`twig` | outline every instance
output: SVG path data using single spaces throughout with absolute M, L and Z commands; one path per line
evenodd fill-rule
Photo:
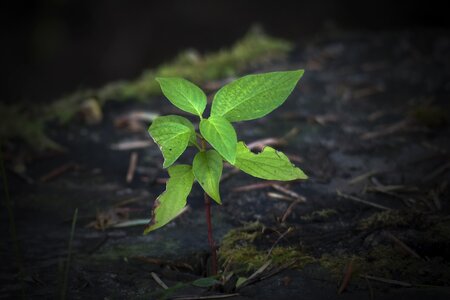
M 288 217 L 292 212 L 294 208 L 297 204 L 301 203 L 301 201 L 297 199 L 298 200 L 293 201 L 288 207 L 284 213 L 281 219 L 281 223 L 284 223 Z
M 324 126 L 328 124 L 329 123 L 334 123 L 338 121 L 339 119 L 339 117 L 335 114 L 324 114 L 322 115 L 317 115 L 312 117 L 311 119 L 320 125 Z
M 382 190 L 376 190 L 377 193 L 379 193 L 387 195 L 395 198 L 401 200 L 406 207 L 411 207 L 412 205 L 415 201 L 410 198 L 407 197 L 399 194 L 381 189 Z M 372 189 L 368 188 L 367 187 L 366 191 L 370 191 Z
M 272 187 L 277 190 L 283 193 L 296 199 L 300 202 L 306 202 L 306 198 L 300 195 L 293 191 L 288 189 L 285 187 L 278 184 L 272 184 Z
M 275 199 L 284 200 L 290 202 L 297 200 L 293 198 L 292 197 L 277 193 L 272 192 L 268 192 L 267 195 L 269 197 Z
M 274 248 L 281 240 L 282 239 L 289 233 L 292 232 L 293 228 L 291 227 L 289 227 L 283 234 L 282 233 L 271 247 L 268 252 L 267 257 L 268 258 L 269 258 Z
M 35 182 L 35 180 L 29 176 L 24 172 L 19 171 L 14 169 L 15 168 L 8 168 L 8 170 L 14 174 L 28 184 L 34 184 Z
M 43 182 L 47 182 L 59 176 L 68 171 L 73 169 L 78 165 L 74 164 L 76 163 L 70 162 L 56 168 L 52 170 L 48 173 L 47 174 L 40 177 L 40 181 Z
M 412 256 L 417 258 L 423 260 L 423 259 L 417 252 L 412 249 L 407 245 L 389 232 L 384 232 L 385 236 L 387 237 L 393 241 L 404 250 Z
M 350 185 L 353 185 L 365 180 L 371 177 L 380 173 L 378 170 L 372 170 L 370 171 L 355 177 L 352 179 L 348 181 L 349 186 Z
M 349 263 L 347 267 L 346 272 L 341 285 L 338 291 L 338 294 L 342 294 L 347 288 L 349 284 L 353 271 L 353 258 L 352 258 Z
M 374 298 L 374 294 L 372 286 L 369 280 L 367 279 L 369 278 L 364 277 L 365 280 L 369 289 L 369 291 L 370 299 L 373 300 Z
M 251 275 L 249 276 L 247 280 L 249 281 L 256 278 L 257 276 L 261 274 L 272 264 L 272 260 L 269 260 L 264 264 L 257 270 Z
M 166 184 L 169 178 L 156 178 L 155 182 L 158 184 Z
M 427 197 L 421 196 L 416 197 L 428 207 L 430 211 L 435 211 L 435 207 L 433 202 L 432 204 L 431 202 Z
M 7 211 L 9 223 L 9 229 L 16 262 L 17 266 L 20 283 L 21 291 L 21 299 L 27 299 L 26 294 L 26 289 L 24 279 L 25 276 L 23 267 L 19 241 L 18 239 L 14 213 L 13 208 L 13 204 L 10 197 L 9 190 L 8 182 L 4 163 L 2 146 L 1 139 L 0 142 L 0 169 L 3 183 L 4 195 L 5 193 L 4 204 Z
M 388 207 L 365 200 L 351 195 L 345 194 L 337 190 L 337 195 L 345 199 L 346 199 L 361 203 L 380 209 L 385 210 L 391 210 L 391 208 L 388 208 Z
M 105 236 L 99 242 L 95 244 L 93 248 L 87 251 L 87 254 L 90 255 L 91 255 L 101 248 L 108 240 L 109 238 L 109 236 L 105 234 Z
M 369 280 L 371 280 L 385 283 L 402 286 L 405 287 L 411 287 L 414 286 L 410 283 L 401 281 L 393 280 L 385 278 L 378 277 L 367 275 L 360 275 L 360 277 L 365 278 Z
M 283 138 L 281 139 L 286 141 L 291 139 L 298 135 L 298 134 L 300 131 L 300 129 L 296 126 L 292 128 L 282 137 Z
M 68 249 L 68 253 L 66 262 L 64 275 L 63 279 L 63 283 L 61 291 L 61 299 L 66 299 L 67 293 L 68 280 L 70 267 L 72 253 L 73 241 L 75 230 L 77 219 L 78 212 L 78 208 L 76 208 L 73 217 L 70 234 Z
M 135 219 L 133 220 L 129 220 L 121 222 L 111 225 L 111 227 L 116 228 L 121 228 L 137 226 L 146 225 L 151 221 L 148 219 Z
M 382 193 L 391 192 L 402 192 L 400 191 L 407 192 L 413 192 L 418 191 L 418 188 L 414 187 L 409 187 L 401 185 L 379 185 L 377 186 L 368 187 L 366 190 L 366 191 L 371 192 L 378 192 Z
M 259 150 L 259 151 L 263 150 L 264 147 L 269 146 L 274 146 L 285 145 L 286 143 L 287 142 L 283 139 L 277 138 L 267 138 L 259 140 L 258 140 L 248 144 L 247 147 L 251 150 Z
M 432 198 L 434 205 L 435 205 L 437 210 L 441 210 L 442 208 L 441 201 L 440 201 L 438 192 L 436 190 L 432 190 L 430 193 L 430 197 Z
M 239 285 L 239 289 L 243 288 L 243 287 L 248 285 L 252 283 L 253 281 L 257 280 L 258 277 L 272 264 L 272 260 L 269 260 L 259 268 L 243 282 Z
M 277 268 L 272 269 L 265 274 L 260 273 L 260 276 L 258 276 L 254 277 L 250 282 L 248 279 L 241 284 L 237 289 L 240 289 L 244 287 L 259 281 L 261 281 L 271 277 L 292 266 L 293 265 L 297 262 L 297 258 Z M 262 266 L 266 268 L 264 265 Z
M 295 264 L 297 261 L 297 259 L 295 259 L 291 261 L 269 272 L 265 275 L 263 275 L 258 279 L 260 280 L 264 280 L 275 275 L 288 268 Z
M 360 138 L 363 140 L 368 140 L 382 137 L 396 133 L 406 130 L 410 124 L 410 122 L 407 118 L 398 122 L 383 128 L 382 129 L 370 132 L 365 132 L 367 133 L 362 134 Z
M 138 157 L 138 153 L 134 151 L 133 151 L 130 156 L 130 159 L 129 166 L 126 178 L 126 182 L 129 183 L 131 183 L 134 177 L 135 172 L 137 164 Z
M 447 169 L 450 169 L 450 162 L 447 163 L 441 166 L 431 173 L 425 177 L 424 177 L 422 181 L 424 182 L 428 182 L 433 180 L 433 179 L 437 177 L 443 173 L 447 171 Z
M 291 162 L 302 163 L 305 161 L 303 157 L 293 154 L 291 154 L 285 153 L 287 157 L 288 157 Z
M 160 278 L 156 273 L 152 272 L 151 271 L 151 275 L 154 280 L 164 289 L 167 290 L 168 288 L 168 287 Z
M 150 147 L 154 143 L 149 139 L 145 140 L 131 141 L 120 142 L 116 144 L 111 145 L 109 149 L 123 151 L 139 149 Z

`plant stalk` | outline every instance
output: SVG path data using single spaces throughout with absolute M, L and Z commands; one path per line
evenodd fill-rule
M 215 243 L 213 237 L 213 232 L 211 218 L 211 200 L 209 196 L 205 193 L 204 192 L 205 205 L 206 219 L 208 230 L 208 240 L 211 252 L 211 275 L 216 275 L 217 273 L 217 259 L 216 248 Z
M 0 141 L 0 171 L 3 181 L 3 187 L 5 196 L 4 203 L 8 214 L 10 237 L 11 237 L 13 249 L 15 257 L 15 261 L 17 265 L 19 281 L 21 289 L 21 298 L 26 300 L 26 289 L 24 280 L 25 274 L 24 267 L 22 263 L 22 259 L 16 225 L 14 212 L 13 209 L 13 204 L 10 198 L 7 179 L 6 170 L 3 157 L 2 146 L 2 141 Z
M 73 216 L 70 234 L 69 241 L 67 258 L 66 260 L 64 274 L 62 287 L 61 292 L 61 298 L 62 300 L 66 299 L 67 295 L 68 280 L 69 278 L 70 265 L 72 256 L 73 241 L 74 237 L 78 213 L 78 208 L 76 208 Z

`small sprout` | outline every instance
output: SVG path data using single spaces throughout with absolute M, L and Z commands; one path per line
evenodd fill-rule
M 303 70 L 247 75 L 222 87 L 216 94 L 212 102 L 211 114 L 207 119 L 203 116 L 207 103 L 205 93 L 198 87 L 185 79 L 171 77 L 157 78 L 163 93 L 173 105 L 200 118 L 199 133 L 195 131 L 195 127 L 185 118 L 173 115 L 160 117 L 154 120 L 148 131 L 155 142 L 159 147 L 164 157 L 163 167 L 168 169 L 170 177 L 163 194 L 156 199 L 150 223 L 144 231 L 144 235 L 165 225 L 179 215 L 184 209 L 194 181 L 198 182 L 205 192 L 206 220 L 208 227 L 208 240 L 211 251 L 211 272 L 214 276 L 217 272 L 216 248 L 212 234 L 210 198 L 222 205 L 219 186 L 224 160 L 244 172 L 260 179 L 285 181 L 308 178 L 303 171 L 292 164 L 286 155 L 270 147 L 266 147 L 258 154 L 253 153 L 244 142 L 238 141 L 236 132 L 231 122 L 253 120 L 263 117 L 281 105 L 293 90 L 303 75 Z M 194 157 L 192 165 L 173 165 L 189 146 L 193 146 L 199 151 Z
M 158 198 L 153 209 L 151 222 L 144 231 L 145 234 L 163 226 L 172 220 L 182 212 L 194 182 L 197 181 L 209 197 L 219 204 L 222 204 L 219 187 L 224 161 L 228 162 L 245 173 L 261 179 L 287 181 L 307 178 L 304 172 L 292 164 L 286 155 L 270 147 L 266 147 L 258 154 L 253 153 L 243 141 L 238 141 L 232 122 L 258 119 L 270 113 L 282 104 L 290 94 L 303 74 L 303 70 L 247 75 L 224 86 L 216 93 L 212 103 L 211 114 L 207 119 L 203 116 L 207 103 L 205 93 L 194 84 L 184 79 L 171 77 L 157 78 L 163 93 L 173 105 L 184 111 L 200 117 L 199 134 L 189 120 L 183 117 L 174 115 L 157 117 L 149 128 L 150 135 L 159 146 L 164 157 L 163 167 L 168 169 L 170 178 L 167 183 L 165 192 Z M 189 146 L 194 146 L 198 151 L 193 160 L 192 166 L 186 165 L 173 165 Z

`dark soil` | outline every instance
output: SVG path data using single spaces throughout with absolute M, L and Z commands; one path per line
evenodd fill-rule
M 231 247 L 245 251 L 250 247 L 258 253 L 267 253 L 275 243 L 279 251 L 291 249 L 292 266 L 268 278 L 235 291 L 233 287 L 223 287 L 213 291 L 187 284 L 175 290 L 171 297 L 185 295 L 202 296 L 219 293 L 240 293 L 234 299 L 370 299 L 371 295 L 376 299 L 449 299 L 450 295 L 449 141 L 450 39 L 445 32 L 423 32 L 349 33 L 332 35 L 300 43 L 288 61 L 252 71 L 263 71 L 302 68 L 306 70 L 299 86 L 282 107 L 261 120 L 235 124 L 239 137 L 248 143 L 265 138 L 284 138 L 285 144 L 273 146 L 286 153 L 309 175 L 310 180 L 293 182 L 283 186 L 306 198 L 306 202 L 291 206 L 292 202 L 273 198 L 284 193 L 269 187 L 236 193 L 234 189 L 261 181 L 242 173 L 230 176 L 221 186 L 223 206 L 213 206 L 214 235 L 218 245 L 229 239 L 233 228 L 254 234 L 251 240 L 239 237 Z M 156 299 L 162 289 L 150 275 L 153 271 L 169 286 L 190 282 L 207 274 L 209 257 L 202 194 L 198 186 L 193 189 L 188 211 L 167 226 L 146 236 L 142 236 L 143 226 L 110 228 L 115 222 L 149 218 L 153 200 L 165 189 L 161 179 L 168 176 L 162 168 L 162 156 L 155 145 L 142 149 L 123 151 L 111 149 L 111 145 L 126 140 L 150 140 L 144 128 L 136 133 L 113 125 L 117 117 L 138 110 L 167 114 L 174 111 L 163 97 L 155 97 L 142 104 L 127 102 L 106 104 L 102 124 L 90 126 L 75 121 L 64 127 L 53 124 L 47 129 L 51 136 L 68 150 L 62 154 L 34 156 L 10 143 L 5 154 L 10 194 L 13 201 L 24 272 L 25 293 L 30 298 L 54 298 L 60 295 L 73 212 L 79 208 L 68 281 L 68 299 Z M 0 299 L 20 297 L 21 287 L 10 239 L 6 212 L 2 209 L 1 230 Z M 227 262 L 220 249 L 222 269 L 225 265 L 241 277 L 254 273 L 253 260 Z M 133 181 L 127 184 L 125 180 L 132 151 L 138 152 L 138 166 Z M 51 170 L 72 162 L 74 166 L 45 182 L 39 180 Z M 345 291 L 337 295 L 348 264 L 353 266 L 353 275 Z M 27 167 L 20 177 L 16 171 L 21 162 Z M 190 159 L 183 155 L 182 161 L 190 164 Z M 385 281 L 365 279 L 374 277 Z

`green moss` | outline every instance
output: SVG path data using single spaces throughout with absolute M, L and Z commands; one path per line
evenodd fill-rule
M 27 108 L 23 106 L 15 105 L 11 105 L 7 106 L 0 103 L 0 119 L 2 123 L 0 127 L 0 140 L 12 140 L 16 139 L 21 141 L 25 141 L 30 147 L 39 150 L 46 149 L 62 149 L 58 145 L 51 140 L 45 133 L 44 129 L 45 125 L 44 120 L 35 110 Z
M 448 222 L 443 221 L 432 225 L 428 222 L 423 222 L 424 226 L 413 234 L 417 243 L 424 247 L 437 247 L 437 251 L 442 251 L 442 253 L 433 253 L 427 260 L 414 257 L 398 248 L 387 240 L 385 244 L 377 246 L 371 249 L 342 253 L 327 253 L 315 258 L 309 251 L 299 247 L 291 247 L 277 246 L 272 249 L 271 254 L 267 256 L 270 246 L 262 247 L 256 246 L 264 243 L 263 226 L 259 223 L 253 223 L 244 227 L 231 230 L 224 238 L 219 251 L 219 259 L 236 273 L 243 272 L 253 272 L 270 259 L 276 264 L 280 265 L 294 261 L 297 262 L 291 267 L 301 269 L 308 265 L 317 267 L 326 271 L 331 276 L 332 280 L 341 280 L 348 264 L 352 261 L 353 269 L 353 278 L 352 282 L 365 284 L 359 276 L 363 274 L 408 282 L 415 284 L 425 284 L 446 285 L 450 284 L 450 263 L 444 258 L 446 251 L 445 249 L 449 246 L 450 230 Z M 376 229 L 392 226 L 408 225 L 414 217 L 421 223 L 422 218 L 417 218 L 417 213 L 401 213 L 408 216 L 404 218 L 399 218 L 400 212 L 391 211 L 374 214 L 363 223 L 367 228 Z
M 223 238 L 218 254 L 219 260 L 222 264 L 229 264 L 232 268 L 234 272 L 239 273 L 240 271 L 247 272 L 254 271 L 260 267 L 270 259 L 274 264 L 279 265 L 295 262 L 293 266 L 300 268 L 313 261 L 312 257 L 306 254 L 300 248 L 277 246 L 273 248 L 270 254 L 268 249 L 258 249 L 253 243 L 262 236 L 262 232 L 263 226 L 259 223 L 252 223 L 244 227 L 230 230 Z
M 89 90 L 79 91 L 56 102 L 50 109 L 51 114 L 55 115 L 61 122 L 66 122 L 77 112 L 80 102 L 87 98 L 95 97 L 101 105 L 108 101 L 145 100 L 152 96 L 162 94 L 158 84 L 154 79 L 159 76 L 164 77 L 181 77 L 186 78 L 200 85 L 212 80 L 222 79 L 227 77 L 234 76 L 254 65 L 269 60 L 284 57 L 292 48 L 291 44 L 283 40 L 273 38 L 266 35 L 259 30 L 251 30 L 246 36 L 229 49 L 221 50 L 212 54 L 201 55 L 195 51 L 191 50 L 180 53 L 174 60 L 155 69 L 145 70 L 140 77 L 131 81 L 124 81 L 112 82 L 97 90 Z
M 403 262 L 403 257 L 399 257 L 399 253 L 389 246 L 378 246 L 369 251 L 369 252 L 357 254 L 345 254 L 337 255 L 325 254 L 320 257 L 317 261 L 319 265 L 329 271 L 334 278 L 338 279 L 342 277 L 348 265 L 352 260 L 352 272 L 355 277 L 361 274 L 368 274 L 373 276 L 377 276 L 385 278 L 393 279 L 393 270 L 404 272 L 400 262 Z
M 329 271 L 333 278 L 337 279 L 341 279 L 350 261 L 353 261 L 353 277 L 357 282 L 360 275 L 369 275 L 383 278 L 403 281 L 415 284 L 421 284 L 448 285 L 450 282 L 450 264 L 439 257 L 435 257 L 428 260 L 419 259 L 403 253 L 399 250 L 387 245 L 382 245 L 374 248 L 368 252 L 357 255 L 345 255 L 333 256 L 328 254 L 321 257 L 318 262 L 322 267 Z
M 450 264 L 446 262 L 440 257 L 434 257 L 427 260 L 418 259 L 407 254 L 403 254 L 400 250 L 389 246 L 379 246 L 372 250 L 367 257 L 363 270 L 367 274 L 373 274 L 376 276 L 380 276 L 393 279 L 402 280 L 418 284 L 450 284 Z
M 424 231 L 418 233 L 418 239 L 422 240 L 426 243 L 431 243 L 435 244 L 438 243 L 447 244 L 447 247 L 450 246 L 450 220 L 444 220 L 437 221 L 433 223 L 426 226 Z
M 318 221 L 323 221 L 333 216 L 338 214 L 336 210 L 332 209 L 321 209 L 323 210 L 318 210 L 311 213 L 307 215 L 301 217 L 302 220 L 307 222 Z
M 353 264 L 353 272 L 359 273 L 360 269 L 363 264 L 364 260 L 363 258 L 357 255 L 353 254 L 343 254 L 339 255 L 325 254 L 316 260 L 316 263 L 329 272 L 332 277 L 336 279 L 341 279 L 350 261 L 353 261 L 352 266 Z
M 296 262 L 291 266 L 294 268 L 302 268 L 307 265 L 315 262 L 315 259 L 309 254 L 301 248 L 289 247 L 280 247 L 282 246 L 274 248 L 271 254 L 271 258 L 274 263 L 279 265 L 288 264 L 294 261 Z
M 450 116 L 449 111 L 437 106 L 419 106 L 414 109 L 410 112 L 410 116 L 417 122 L 422 125 L 429 127 L 440 127 L 445 125 L 449 122 Z
M 389 210 L 375 213 L 359 222 L 358 229 L 363 230 L 372 230 L 385 228 L 392 227 L 402 227 L 411 225 L 411 224 L 419 222 L 421 218 L 421 215 L 417 213 L 409 211 Z
M 233 265 L 234 268 L 242 268 L 247 271 L 258 268 L 260 266 L 265 262 L 262 257 L 260 251 L 257 250 L 253 243 L 257 236 L 261 234 L 262 225 L 256 222 L 240 228 L 230 230 L 223 238 L 221 244 L 218 254 L 219 262 L 224 263 L 228 262 Z
M 110 101 L 145 100 L 161 93 L 158 83 L 153 79 L 158 76 L 175 76 L 187 78 L 200 85 L 212 80 L 222 79 L 239 74 L 246 69 L 273 59 L 278 59 L 283 57 L 293 48 L 289 42 L 268 36 L 259 30 L 254 29 L 228 49 L 221 50 L 217 52 L 203 55 L 191 50 L 186 51 L 178 55 L 173 61 L 166 63 L 155 69 L 146 70 L 136 80 L 112 82 L 98 89 L 91 89 L 79 90 L 56 101 L 44 108 L 37 108 L 38 114 L 30 117 L 13 107 L 0 106 L 0 115 L 3 128 L 0 132 L 0 139 L 11 139 L 16 137 L 37 148 L 56 147 L 55 143 L 48 139 L 44 132 L 44 124 L 50 120 L 56 120 L 63 124 L 68 122 L 79 112 L 81 104 L 87 99 L 92 98 L 96 99 L 101 106 Z M 4 115 L 11 116 L 4 119 Z

